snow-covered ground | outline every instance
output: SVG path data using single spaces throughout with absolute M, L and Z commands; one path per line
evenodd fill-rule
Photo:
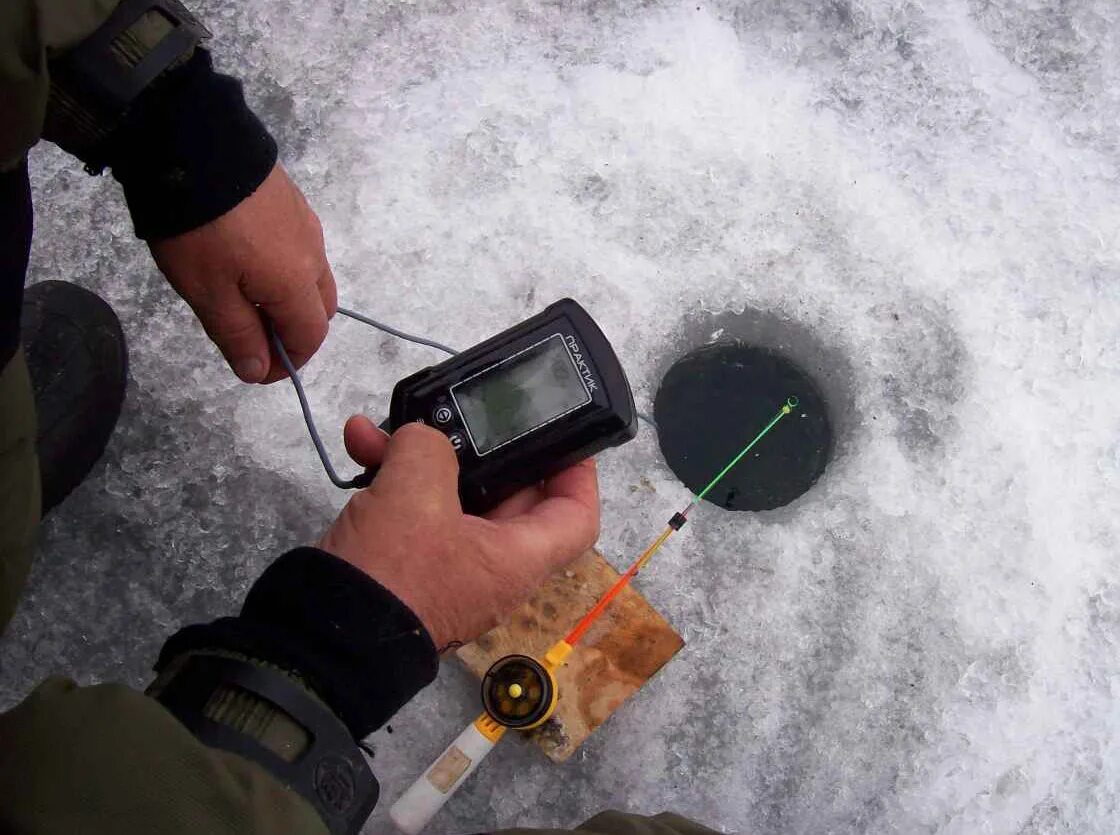
M 722 829 L 756 833 L 886 832 L 1107 833 L 1120 829 L 1120 568 L 1120 180 L 1120 10 L 1113 1 L 759 0 L 755 2 L 379 2 L 375 0 L 202 2 L 220 67 L 237 74 L 281 142 L 283 159 L 322 216 L 342 301 L 398 325 L 464 347 L 569 294 L 590 309 L 613 340 L 645 409 L 668 362 L 723 328 L 753 332 L 817 370 L 838 411 L 839 453 L 819 485 L 789 508 L 756 517 L 705 508 L 638 581 L 688 641 L 685 651 L 562 768 L 517 742 L 506 744 L 449 806 L 433 831 L 472 832 L 510 824 L 570 826 L 603 807 L 679 811 Z M 228 613 L 274 554 L 316 536 L 345 498 L 322 475 L 289 386 L 239 386 L 132 235 L 117 187 L 46 147 L 32 154 L 38 225 L 31 280 L 65 277 L 101 291 L 117 308 L 131 343 L 133 372 L 125 415 L 102 469 L 49 519 L 29 592 L 0 649 L 0 698 L 9 705 L 49 672 L 143 684 L 162 639 L 179 624 Z M 437 357 L 339 319 L 305 375 L 319 420 L 341 459 L 340 426 L 352 411 L 381 416 L 394 381 Z M 688 496 L 664 466 L 651 431 L 602 459 L 604 554 L 624 565 Z M 366 831 L 385 832 L 387 805 L 478 709 L 474 683 L 452 665 L 373 742 L 385 799 Z

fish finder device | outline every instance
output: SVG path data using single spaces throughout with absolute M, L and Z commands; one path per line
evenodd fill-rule
M 563 299 L 523 322 L 447 360 L 403 379 L 394 387 L 386 429 L 391 432 L 410 422 L 422 422 L 444 432 L 455 450 L 460 462 L 459 493 L 466 513 L 483 513 L 514 493 L 600 451 L 630 441 L 637 433 L 637 415 L 629 382 L 608 340 L 588 313 L 572 299 Z
M 638 417 L 628 380 L 608 340 L 588 313 L 572 299 L 561 299 L 537 315 L 461 353 L 432 340 L 410 335 L 356 312 L 339 306 L 338 312 L 400 338 L 452 353 L 452 358 L 398 381 L 392 394 L 389 417 L 380 426 L 389 433 L 411 422 L 422 422 L 444 432 L 456 452 L 460 466 L 459 492 L 465 512 L 481 515 L 518 490 L 538 482 L 606 448 L 621 445 L 636 436 Z M 371 470 L 345 481 L 337 475 L 317 430 L 300 377 L 270 322 L 271 342 L 295 388 L 312 441 L 331 482 L 341 488 L 368 487 L 377 473 Z

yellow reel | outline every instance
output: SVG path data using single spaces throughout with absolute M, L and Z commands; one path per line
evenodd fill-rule
M 482 702 L 487 715 L 495 722 L 504 727 L 524 731 L 538 727 L 548 721 L 555 710 L 558 698 L 558 690 L 555 678 L 550 668 L 533 658 L 522 655 L 510 655 L 500 659 L 492 665 L 483 678 L 482 687 Z

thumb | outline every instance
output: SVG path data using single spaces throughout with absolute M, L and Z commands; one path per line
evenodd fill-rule
M 347 452 L 356 463 L 367 468 L 379 467 L 384 456 L 390 437 L 363 415 L 352 415 L 344 426 L 344 441 Z
M 258 309 L 239 293 L 224 294 L 205 310 L 195 310 L 207 333 L 220 350 L 236 376 L 246 383 L 258 383 L 264 379 L 271 363 L 267 335 Z
M 410 505 L 412 510 L 419 512 L 428 511 L 440 513 L 452 510 L 461 513 L 458 491 L 459 466 L 457 457 L 448 439 L 440 431 L 419 423 L 411 423 L 396 430 L 390 438 L 378 476 L 371 489 L 379 491 L 391 491 Z

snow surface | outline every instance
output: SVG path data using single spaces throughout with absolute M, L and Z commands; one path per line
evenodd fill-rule
M 200 5 L 221 67 L 237 74 L 281 142 L 284 161 L 321 214 L 342 300 L 353 307 L 454 344 L 469 345 L 567 294 L 584 302 L 612 338 L 645 408 L 671 359 L 722 330 L 757 332 L 819 371 L 838 411 L 840 453 L 816 488 L 788 509 L 754 516 L 705 508 L 639 580 L 640 588 L 687 638 L 687 649 L 562 768 L 517 741 L 503 746 L 437 820 L 433 832 L 469 832 L 513 824 L 571 826 L 603 807 L 678 811 L 723 829 L 757 833 L 881 832 L 1112 833 L 1119 827 L 1120 519 L 1120 181 L 1120 10 L 1112 0 L 666 2 L 428 2 L 208 0 Z M 127 410 L 102 468 L 48 521 L 29 591 L 0 651 L 0 697 L 9 705 L 50 672 L 143 685 L 162 639 L 178 625 L 230 612 L 273 555 L 316 536 L 345 498 L 321 474 L 290 387 L 246 388 L 236 382 L 134 239 L 116 186 L 44 147 L 32 159 L 38 218 L 31 279 L 68 278 L 103 292 L 121 315 L 133 352 Z M 393 381 L 436 357 L 341 319 L 305 375 L 319 420 L 341 459 L 340 426 L 352 411 L 382 415 Z M 474 683 L 453 665 L 373 740 L 384 797 L 366 832 L 385 832 L 387 806 L 478 710 Z M 649 433 L 602 459 L 604 553 L 623 566 L 686 498 Z

